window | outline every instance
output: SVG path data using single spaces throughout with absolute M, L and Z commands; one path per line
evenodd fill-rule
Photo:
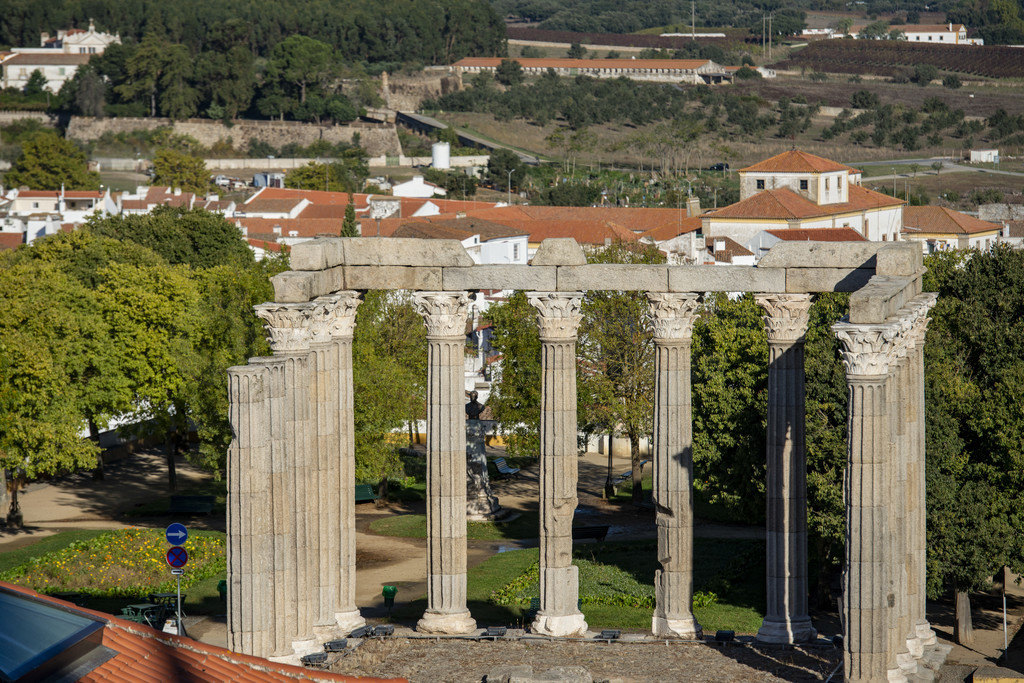
M 37 202 L 33 202 L 32 207 L 34 209 L 38 209 L 39 207 L 39 203 Z
M 62 76 L 66 75 L 66 71 L 65 67 L 59 67 L 58 72 L 60 76 Z
M 765 182 L 763 179 L 759 179 L 757 180 L 756 181 L 756 189 L 761 190 L 765 189 Z
M 825 189 L 827 192 L 830 188 L 830 180 L 829 178 L 825 178 Z
M 802 178 L 799 182 L 800 189 L 803 190 L 807 190 L 808 188 L 808 180 Z
M 517 262 L 519 259 L 520 249 L 520 245 L 517 243 L 513 244 L 513 249 L 512 258 L 513 262 Z

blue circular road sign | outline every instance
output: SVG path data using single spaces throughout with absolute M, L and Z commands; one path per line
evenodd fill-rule
M 166 540 L 172 545 L 179 546 L 184 544 L 188 537 L 188 533 L 186 527 L 180 523 L 173 523 L 168 526 L 165 532 Z
M 188 561 L 188 553 L 184 548 L 176 546 L 169 549 L 166 554 L 166 560 L 169 565 L 174 568 L 180 568 L 186 565 Z

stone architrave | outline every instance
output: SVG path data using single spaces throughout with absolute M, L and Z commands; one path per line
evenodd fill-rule
M 283 435 L 291 497 L 285 519 L 275 519 L 275 523 L 285 524 L 292 535 L 291 568 L 287 581 L 291 584 L 285 592 L 293 601 L 288 609 L 289 622 L 293 650 L 298 656 L 319 649 L 314 632 L 313 600 L 319 585 L 319 563 L 311 561 L 318 555 L 313 545 L 317 541 L 318 507 L 310 507 L 310 498 L 316 496 L 313 480 L 315 474 L 312 470 L 317 463 L 309 415 L 312 398 L 310 392 L 309 369 L 310 322 L 314 311 L 313 303 L 281 304 L 274 303 L 255 306 L 257 316 L 264 320 L 274 357 L 284 365 Z
M 578 473 L 576 452 L 577 410 L 575 342 L 581 315 L 582 293 L 538 293 L 528 295 L 531 304 L 537 309 L 542 349 L 542 383 L 540 431 L 540 608 L 532 627 L 535 632 L 552 636 L 581 636 L 588 630 L 584 617 L 578 608 L 578 570 L 572 563 L 572 523 L 576 506 Z
M 767 435 L 766 442 L 766 501 L 767 613 L 756 637 L 759 642 L 788 644 L 812 641 L 817 635 L 808 612 L 809 590 L 807 560 L 807 534 L 804 343 L 811 303 L 810 294 L 767 294 L 754 297 L 765 312 L 764 320 L 769 350 Z
M 228 450 L 227 463 L 228 490 L 227 521 L 228 534 L 227 557 L 230 581 L 227 597 L 228 627 L 228 646 L 230 650 L 265 657 L 273 655 L 273 596 L 271 571 L 273 556 L 272 519 L 266 503 L 270 497 L 270 409 L 266 388 L 267 370 L 257 364 L 228 368 L 228 381 L 230 401 L 229 417 L 234 437 Z
M 654 499 L 658 534 L 658 557 L 661 568 L 655 572 L 656 607 L 652 620 L 652 631 L 655 636 L 667 638 L 699 638 L 703 629 L 692 614 L 693 578 L 693 486 L 691 376 L 690 356 L 693 326 L 700 305 L 698 294 L 647 293 L 653 320 L 656 365 L 655 370 L 654 445 Z
M 358 292 L 346 291 L 315 299 L 311 325 L 311 377 L 315 379 L 318 470 L 316 485 L 321 503 L 318 528 L 320 543 L 319 561 L 321 586 L 319 590 L 315 624 L 318 638 L 327 639 L 336 634 L 346 634 L 366 623 L 355 604 L 354 431 L 353 419 L 351 346 L 357 308 L 361 300 Z
M 428 347 L 427 451 L 428 605 L 416 628 L 420 632 L 445 634 L 464 634 L 475 630 L 476 624 L 466 606 L 466 464 L 464 386 L 463 379 L 465 334 L 469 297 L 466 293 L 436 292 L 419 292 L 414 295 L 414 304 L 426 323 Z
M 852 683 L 907 680 L 896 664 L 896 651 L 890 639 L 896 626 L 895 591 L 891 569 L 892 533 L 889 506 L 890 449 L 887 387 L 890 365 L 895 359 L 894 347 L 900 330 L 898 324 L 854 324 L 840 321 L 831 328 L 843 344 L 842 355 L 848 383 L 848 453 L 844 492 L 846 512 L 846 560 L 843 579 L 843 591 L 845 623 L 844 653 L 845 681 Z

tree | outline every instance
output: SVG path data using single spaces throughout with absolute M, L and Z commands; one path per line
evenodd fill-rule
M 944 165 L 942 161 L 936 161 L 931 164 L 931 168 L 936 171 L 936 175 L 939 175 Z
M 154 177 L 152 183 L 199 194 L 204 193 L 210 186 L 209 176 L 203 159 L 168 148 L 162 148 L 157 150 L 153 160 Z
M 505 441 L 508 454 L 515 457 L 539 457 L 539 436 L 541 372 L 541 348 L 535 310 L 523 291 L 515 291 L 505 302 L 491 306 L 486 313 L 486 319 L 493 327 L 492 349 L 502 359 L 493 366 L 492 390 L 488 403 L 498 424 L 498 430 Z
M 285 186 L 291 188 L 320 190 L 349 193 L 360 191 L 369 171 L 366 161 L 367 157 L 362 149 L 358 147 L 347 153 L 344 158 L 328 163 L 310 162 L 307 166 L 295 169 L 285 175 Z
M 310 93 L 323 90 L 336 73 L 336 63 L 333 51 L 329 45 L 318 40 L 301 35 L 291 35 L 273 48 L 268 59 L 265 76 L 268 84 L 280 91 L 293 102 L 293 106 L 305 104 Z
M 518 192 L 526 180 L 526 165 L 515 152 L 506 148 L 498 148 L 491 153 L 487 168 L 487 179 L 494 187 Z
M 877 94 L 867 90 L 862 89 L 852 93 L 850 101 L 852 107 L 858 109 L 873 109 L 879 106 L 880 100 Z
M 572 42 L 567 52 L 567 56 L 572 59 L 582 59 L 585 55 L 587 51 L 579 42 Z
M 522 67 L 518 61 L 506 59 L 503 59 L 496 69 L 495 76 L 496 80 L 500 83 L 507 86 L 515 85 L 521 83 L 524 78 Z
M 48 82 L 41 70 L 35 69 L 30 75 L 22 91 L 24 95 L 29 96 L 40 95 L 45 92 Z
M 578 416 L 584 432 L 599 432 L 626 437 L 630 444 L 633 503 L 639 505 L 643 501 L 640 441 L 652 433 L 654 382 L 654 347 L 647 299 L 643 292 L 622 292 L 607 290 L 590 290 L 584 296 L 581 308 L 583 316 L 577 344 Z M 608 247 L 592 250 L 587 255 L 588 263 L 664 263 L 665 256 L 654 247 L 617 243 Z M 605 489 L 610 489 L 612 476 L 610 469 Z
M 858 34 L 858 38 L 863 39 L 871 39 L 876 40 L 883 39 L 888 36 L 889 24 L 884 21 L 877 21 L 865 26 Z
M 356 219 L 354 198 L 351 192 L 348 195 L 348 201 L 345 210 L 345 214 L 342 226 L 341 233 L 341 237 L 359 237 L 358 225 Z
M 922 87 L 927 86 L 933 80 L 937 78 L 939 73 L 938 68 L 930 64 L 916 64 L 914 67 L 914 72 L 911 80 Z
M 958 89 L 962 87 L 962 83 L 958 76 L 951 74 L 944 77 L 942 81 L 943 88 L 951 89 Z
M 88 170 L 85 154 L 71 142 L 60 137 L 56 133 L 45 131 L 35 133 L 23 140 L 21 153 L 5 176 L 5 184 L 15 187 L 24 186 L 37 190 L 95 190 L 99 188 L 100 182 L 99 174 Z
M 155 117 L 157 113 L 157 96 L 166 64 L 166 56 L 172 45 L 164 37 L 154 33 L 148 33 L 125 63 L 125 80 L 114 89 L 126 100 L 132 100 L 145 95 L 149 102 L 149 115 Z

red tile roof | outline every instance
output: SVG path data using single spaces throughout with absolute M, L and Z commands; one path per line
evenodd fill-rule
M 903 205 L 905 201 L 851 184 L 848 188 L 848 202 L 819 205 L 787 188 L 760 191 L 744 200 L 704 215 L 713 218 L 780 219 L 787 220 L 812 218 Z
M 187 638 L 161 632 L 152 628 L 96 611 L 78 607 L 71 603 L 40 594 L 22 587 L 0 582 L 4 588 L 104 622 L 102 645 L 116 652 L 115 656 L 77 680 L 87 682 L 125 681 L 131 683 L 166 683 L 170 681 L 206 681 L 217 683 L 224 681 L 255 682 L 259 681 L 282 682 L 305 680 L 347 683 L 371 683 L 383 681 L 403 681 L 407 679 L 359 678 L 284 664 L 237 653 Z
M 329 219 L 283 218 L 279 219 L 248 217 L 234 217 L 228 219 L 246 228 L 249 238 L 259 235 L 274 236 L 274 227 L 280 227 L 280 237 L 290 237 L 313 238 L 321 234 L 340 235 L 342 224 L 341 219 Z M 297 235 L 290 235 L 294 231 Z
M 393 236 L 398 237 L 428 238 L 435 239 L 454 239 L 463 240 L 478 234 L 482 241 L 522 235 L 527 235 L 525 231 L 507 225 L 479 219 L 475 217 L 453 218 L 449 216 L 445 218 L 435 217 L 428 217 L 432 220 L 412 219 L 405 221 L 394 231 Z
M 956 234 L 974 234 L 1001 230 L 1002 226 L 997 223 L 988 222 L 945 207 L 929 206 L 906 206 L 904 210 L 904 230 L 923 233 Z
M 847 227 L 833 228 L 789 229 L 767 230 L 768 233 L 784 241 L 844 242 L 851 241 L 866 241 L 866 238 L 853 228 Z
M 25 234 L 21 232 L 0 232 L 0 249 L 14 249 L 25 243 Z
M 603 59 L 597 60 L 581 59 L 515 58 L 523 68 L 546 68 L 591 70 L 595 69 L 648 70 L 669 70 L 692 71 L 710 64 L 710 60 L 702 59 L 681 60 L 651 59 L 638 60 L 632 59 Z M 496 68 L 501 64 L 504 58 L 464 58 L 453 65 L 457 67 Z
M 56 199 L 61 195 L 61 191 L 44 191 L 26 190 L 18 192 L 18 198 L 51 198 Z M 64 197 L 68 199 L 103 199 L 104 193 L 97 191 L 64 191 Z
M 301 198 L 294 198 L 272 199 L 255 196 L 238 208 L 238 211 L 252 214 L 259 213 L 291 213 L 303 199 Z
M 674 224 L 670 222 L 643 232 L 640 236 L 642 238 L 650 238 L 656 242 L 660 242 L 672 239 L 680 235 L 696 231 L 702 227 L 702 221 L 699 216 L 693 217 L 687 217 L 684 215 Z
M 716 262 L 723 263 L 732 263 L 736 257 L 747 256 L 753 256 L 753 252 L 751 252 L 734 240 L 726 236 L 716 236 L 707 240 L 707 252 L 713 256 Z M 724 248 L 716 251 L 715 246 L 719 242 L 724 242 Z
M 897 30 L 903 33 L 938 33 L 959 32 L 965 29 L 963 24 L 952 24 L 952 30 L 947 22 L 947 24 L 923 25 L 905 24 L 893 26 L 892 29 Z
M 92 55 L 88 54 L 68 53 L 56 52 L 52 54 L 44 54 L 36 52 L 32 53 L 16 52 L 6 59 L 4 64 L 13 66 L 18 64 L 33 65 L 71 65 L 76 66 L 86 64 Z
M 740 169 L 740 172 L 776 172 L 799 173 L 816 173 L 840 171 L 844 170 L 856 173 L 860 172 L 856 169 L 837 162 L 798 150 L 791 150 L 771 157 L 746 168 Z
M 348 202 L 348 194 L 343 192 L 336 192 L 294 189 L 290 188 L 275 188 L 265 187 L 253 195 L 249 201 L 256 199 L 307 199 L 312 203 L 318 205 L 329 205 L 346 206 Z M 357 208 L 367 206 L 367 199 L 370 195 L 359 193 L 352 195 Z

